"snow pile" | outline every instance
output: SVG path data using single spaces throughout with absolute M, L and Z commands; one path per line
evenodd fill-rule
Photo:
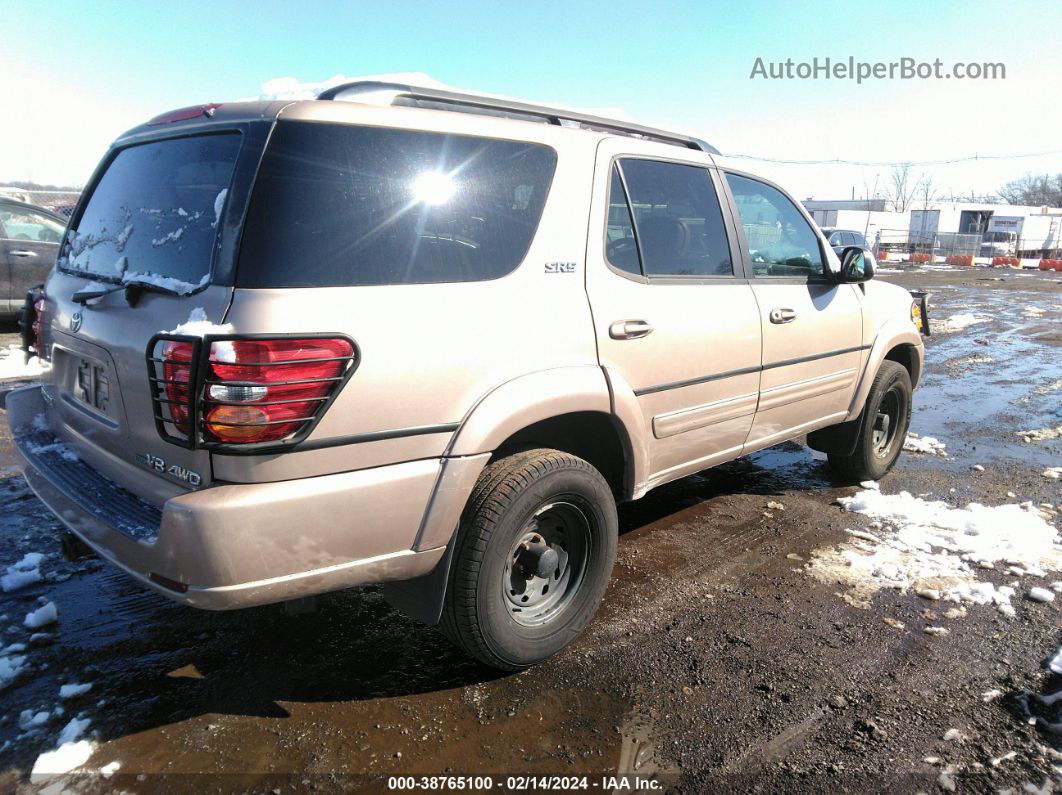
M 1026 430 L 1015 432 L 1022 437 L 1024 442 L 1029 443 L 1036 441 L 1042 441 L 1056 439 L 1062 437 L 1062 424 L 1054 428 L 1046 428 L 1031 430 Z
M 1062 646 L 1056 653 L 1048 663 L 1049 669 L 1054 673 L 1062 675 Z
M 201 337 L 214 334 L 231 334 L 235 330 L 231 324 L 217 324 L 210 322 L 203 307 L 192 308 L 187 320 L 168 332 L 164 330 L 159 333 L 167 334 L 196 336 Z
M 43 725 L 49 721 L 51 717 L 51 712 L 44 710 L 35 712 L 31 709 L 21 711 L 18 722 L 19 728 L 25 731 L 33 729 Z
M 38 377 L 45 371 L 46 367 L 37 357 L 33 357 L 26 363 L 25 356 L 19 345 L 13 344 L 4 349 L 0 349 L 0 379 L 21 379 Z
M 25 665 L 26 659 L 25 655 L 5 654 L 0 657 L 0 691 L 8 686 L 22 671 Z
M 87 693 L 92 687 L 91 683 L 82 684 L 72 683 L 70 684 L 61 685 L 59 693 L 60 699 L 72 699 Z
M 936 456 L 947 457 L 945 449 L 946 445 L 934 437 L 930 436 L 919 437 L 917 433 L 909 432 L 903 446 L 904 451 L 924 453 Z
M 37 629 L 50 624 L 55 623 L 58 619 L 57 609 L 54 602 L 48 601 L 36 610 L 32 611 L 25 616 L 24 627 L 31 629 Z
M 203 308 L 197 307 L 190 312 L 188 320 L 169 331 L 159 332 L 166 334 L 176 334 L 201 337 L 209 335 L 217 335 L 232 334 L 234 330 L 233 324 L 216 324 L 209 321 Z M 212 358 L 218 361 L 227 362 L 236 362 L 236 356 L 235 349 L 230 341 L 221 341 L 212 343 Z
M 39 567 L 44 555 L 40 553 L 27 553 L 21 560 L 6 569 L 6 574 L 0 577 L 0 587 L 5 593 L 14 591 L 36 583 L 42 579 Z
M 64 728 L 59 735 L 57 748 L 53 751 L 42 753 L 37 759 L 31 771 L 31 776 L 64 774 L 84 764 L 88 760 L 95 749 L 95 745 L 89 741 L 79 739 L 87 729 L 91 722 L 88 718 L 73 718 Z
M 1041 473 L 1043 477 L 1050 479 L 1059 479 L 1062 475 L 1062 466 L 1057 467 L 1050 467 L 1046 469 Z
M 889 496 L 876 489 L 865 489 L 839 502 L 848 510 L 878 520 L 871 525 L 877 532 L 850 531 L 853 539 L 834 548 L 816 551 L 807 568 L 809 574 L 822 582 L 839 583 L 851 589 L 843 597 L 854 605 L 865 607 L 874 593 L 884 588 L 915 592 L 930 599 L 996 605 L 1003 614 L 1012 615 L 1014 611 L 1010 601 L 1016 589 L 978 580 L 975 569 L 1001 569 L 1017 577 L 1025 575 L 1045 576 L 1048 570 L 1062 570 L 1062 546 L 1058 532 L 1030 502 L 989 507 L 974 503 L 958 509 L 944 502 L 923 500 L 905 492 Z
M 989 321 L 990 318 L 969 313 L 964 313 L 951 316 L 941 321 L 934 322 L 933 329 L 934 333 L 947 333 L 960 331 L 972 325 Z

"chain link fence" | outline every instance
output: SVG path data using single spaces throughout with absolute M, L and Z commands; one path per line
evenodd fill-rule
M 80 191 L 60 190 L 35 190 L 12 187 L 0 186 L 0 198 L 9 198 L 39 206 L 66 217 L 70 217 L 80 195 Z
M 1055 237 L 1048 238 L 994 237 L 990 234 L 923 233 L 919 230 L 880 229 L 871 242 L 877 258 L 882 261 L 921 263 L 966 264 L 1002 264 L 992 260 L 1004 259 L 1019 260 L 1019 264 L 1029 267 L 1037 267 L 1040 260 L 1062 260 L 1062 241 Z

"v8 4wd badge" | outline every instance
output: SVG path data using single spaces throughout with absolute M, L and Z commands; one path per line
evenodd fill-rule
M 170 477 L 186 484 L 193 488 L 197 488 L 201 485 L 202 479 L 199 473 L 177 465 L 167 465 L 164 459 L 149 453 L 137 454 L 136 459 L 138 463 L 156 472 Z

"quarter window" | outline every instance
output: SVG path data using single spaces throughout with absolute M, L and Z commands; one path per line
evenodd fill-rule
M 726 178 L 732 192 L 743 228 L 754 273 L 758 277 L 805 277 L 823 274 L 824 269 L 819 240 L 810 225 L 791 200 L 778 190 L 764 183 L 728 173 Z
M 464 282 L 496 279 L 513 271 L 526 256 L 542 214 L 556 162 L 556 153 L 545 145 L 420 131 L 298 122 L 279 122 L 261 162 L 250 204 L 236 278 L 240 287 L 306 287 Z
M 619 163 L 623 178 L 621 184 L 618 168 L 613 169 L 609 214 L 607 256 L 615 267 L 633 273 L 640 272 L 635 263 L 640 262 L 642 273 L 647 276 L 733 276 L 733 266 L 718 198 L 708 171 L 702 167 L 648 160 L 626 159 Z M 630 225 L 633 210 L 633 236 L 624 224 Z M 628 195 L 622 195 L 624 184 Z

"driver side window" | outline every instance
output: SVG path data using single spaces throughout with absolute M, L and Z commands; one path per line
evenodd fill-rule
M 790 199 L 776 189 L 762 182 L 733 174 L 727 174 L 726 178 L 734 199 L 744 232 L 754 275 L 758 277 L 806 277 L 824 274 L 824 266 L 818 238 L 807 221 Z

